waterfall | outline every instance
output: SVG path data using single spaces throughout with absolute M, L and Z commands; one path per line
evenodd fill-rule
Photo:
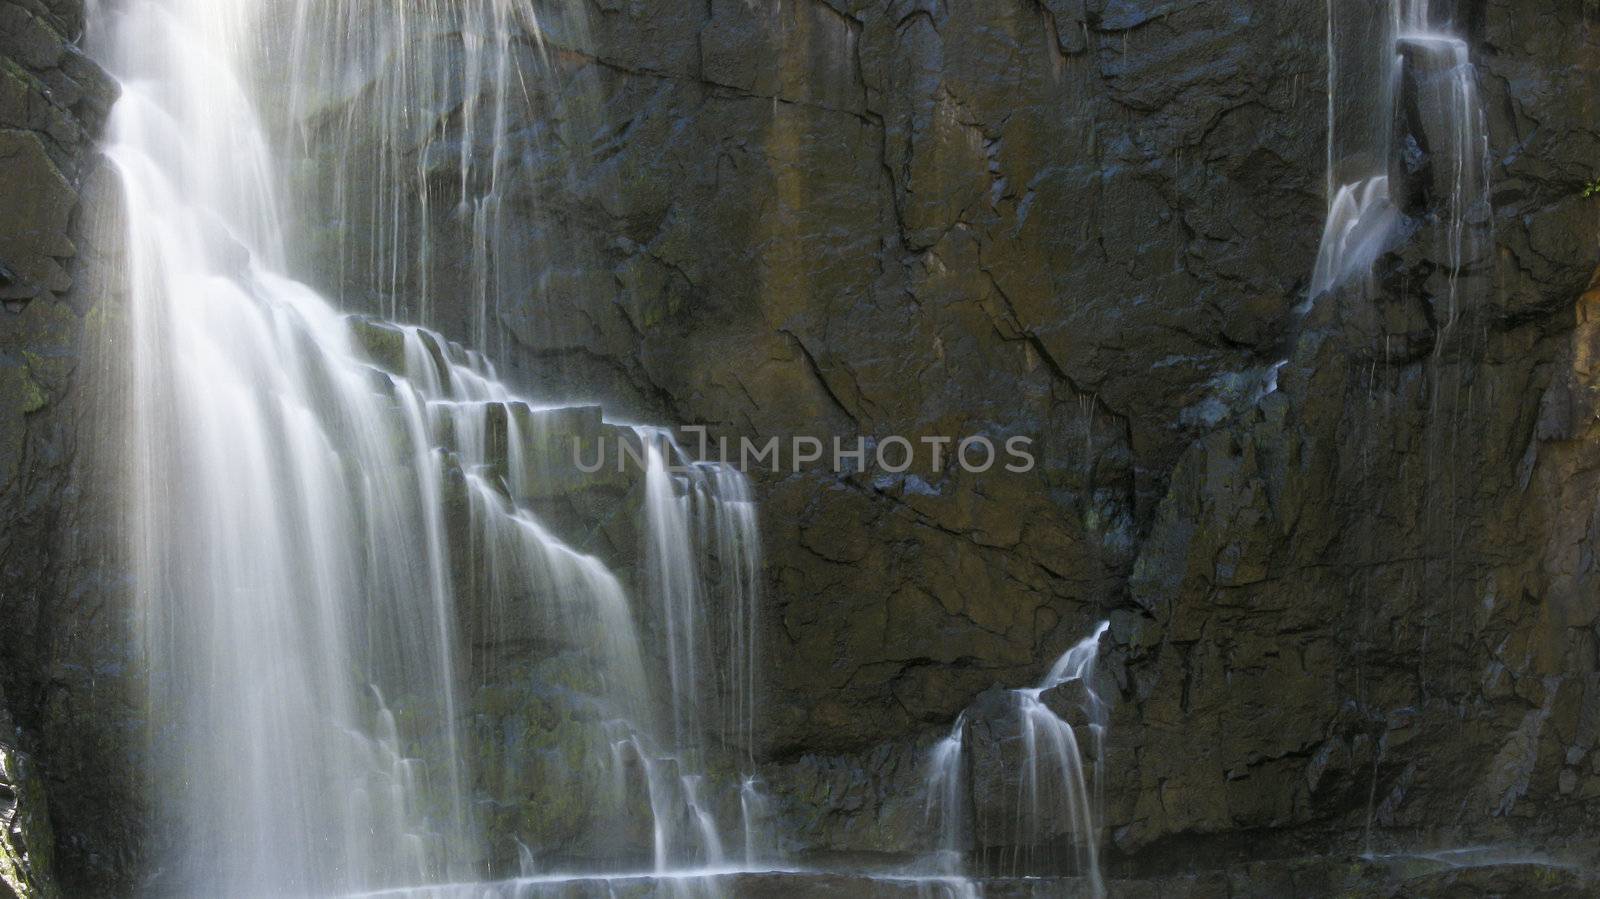
M 648 450 L 647 511 L 651 541 L 645 561 L 668 653 L 673 743 L 686 753 L 703 753 L 700 741 L 709 730 L 722 746 L 736 746 L 747 762 L 754 739 L 755 691 L 755 649 L 749 638 L 754 626 L 752 598 L 760 565 L 754 502 L 745 479 L 724 465 L 696 463 L 667 430 L 644 427 L 637 429 Z M 704 560 L 719 567 L 718 576 L 683 564 L 683 560 Z M 721 584 L 727 595 L 713 607 L 705 585 Z M 717 608 L 729 611 L 718 627 L 712 618 Z
M 1100 641 L 1109 628 L 1107 621 L 1061 657 L 1038 687 L 1014 691 L 1022 725 L 1024 766 L 1017 815 L 1016 846 L 1024 848 L 1024 857 L 1051 840 L 1051 829 L 1065 823 L 1077 855 L 1076 868 L 1087 877 L 1094 896 L 1105 894 L 1099 863 L 1099 811 L 1103 806 L 1104 737 L 1108 721 L 1108 707 L 1095 691 L 1092 681 Z M 1066 704 L 1083 716 L 1093 763 L 1086 764 L 1084 748 L 1073 725 L 1057 712 Z M 1063 700 L 1047 699 L 1047 694 L 1072 685 L 1077 692 Z
M 1091 895 L 1105 895 L 1098 845 L 1104 802 L 1104 744 L 1110 710 L 1093 685 L 1099 645 L 1110 624 L 1106 622 L 1060 657 L 1037 687 L 1007 691 L 962 713 L 949 734 L 932 746 L 927 767 L 925 817 L 937 834 L 938 845 L 922 867 L 947 880 L 956 895 L 978 895 L 977 886 L 964 876 L 964 860 L 980 841 L 986 853 L 999 851 L 999 872 L 1018 878 L 1059 873 L 1053 845 L 1065 839 L 1073 846 L 1072 869 L 1086 880 Z M 978 742 L 988 743 L 982 760 L 988 771 L 971 771 L 965 756 L 980 749 Z M 979 798 L 975 792 L 1009 784 L 1013 794 Z M 984 806 L 1001 809 L 1001 821 L 981 821 Z M 973 780 L 981 776 L 987 785 L 981 789 Z M 982 738 L 972 732 L 981 725 Z
M 1489 180 L 1487 131 L 1467 43 L 1429 0 L 1387 0 L 1384 14 L 1374 16 L 1362 5 L 1328 1 L 1328 212 L 1303 312 L 1320 296 L 1355 278 L 1368 276 L 1378 258 L 1391 247 L 1409 214 L 1437 219 L 1441 257 L 1448 265 L 1445 305 L 1438 317 L 1446 328 L 1460 312 L 1459 278 L 1485 254 Z
M 638 427 L 647 455 L 646 496 L 649 542 L 645 556 L 647 595 L 655 602 L 654 617 L 666 659 L 668 697 L 662 741 L 674 748 L 679 790 L 690 808 L 698 844 L 689 851 L 694 861 L 715 867 L 728 862 L 722 842 L 700 795 L 709 757 L 732 759 L 749 771 L 753 766 L 755 695 L 754 599 L 760 565 L 755 505 L 746 480 L 725 465 L 695 462 L 666 429 Z M 745 773 L 740 784 L 742 855 L 749 866 L 762 861 L 764 802 L 754 775 Z M 675 863 L 668 846 L 657 843 L 656 870 L 665 870 Z M 711 596 L 708 585 L 719 585 L 723 596 Z
M 938 844 L 932 859 L 932 868 L 937 873 L 955 876 L 961 874 L 963 857 L 970 846 L 970 837 L 966 831 L 967 804 L 963 800 L 963 749 L 967 714 L 963 712 L 957 719 L 950 733 L 934 745 L 929 759 L 925 809 L 925 819 L 938 833 Z
M 244 0 L 130 0 L 95 8 L 97 52 L 125 90 L 111 117 L 106 152 L 123 180 L 127 241 L 129 396 L 126 431 L 112 435 L 126 460 L 128 533 L 136 559 L 139 635 L 147 675 L 155 832 L 163 835 L 151 888 L 160 893 L 241 897 L 394 891 L 414 894 L 500 875 L 504 863 L 525 874 L 556 850 L 521 832 L 486 795 L 517 780 L 532 759 L 505 735 L 485 732 L 484 691 L 497 681 L 540 681 L 574 735 L 557 777 L 523 788 L 521 803 L 576 802 L 594 844 L 625 861 L 628 826 L 646 809 L 656 873 L 722 863 L 734 833 L 747 860 L 757 858 L 762 809 L 753 774 L 759 542 L 750 484 L 728 467 L 694 463 L 664 430 L 608 426 L 595 409 L 543 409 L 503 383 L 486 357 L 425 328 L 348 315 L 290 276 L 300 250 L 287 235 L 281 150 L 257 111 L 277 70 L 262 38 L 281 24 L 285 8 Z M 637 516 L 645 573 L 636 583 L 545 517 L 587 484 L 563 463 L 569 436 L 626 435 L 647 455 Z M 430 28 L 447 17 L 463 43 L 465 77 L 496 82 L 487 139 L 499 159 L 508 85 L 529 89 L 512 62 L 512 27 L 536 28 L 520 2 L 428 2 Z M 363 5 L 292 3 L 294 58 L 305 57 L 325 14 Z M 345 85 L 327 69 L 310 68 L 292 95 Z M 440 78 L 408 62 L 396 91 Z M 467 102 L 463 155 L 476 144 L 475 101 Z M 479 211 L 495 206 L 494 162 Z M 363 35 L 361 19 L 348 20 L 344 37 Z M 590 845 L 567 833 L 568 854 Z M 409 42 L 377 28 L 374 41 Z M 496 863 L 493 845 L 515 858 Z

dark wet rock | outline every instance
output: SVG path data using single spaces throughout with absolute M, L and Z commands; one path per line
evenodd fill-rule
M 1579 870 L 1538 864 L 1509 864 L 1484 868 L 1450 869 L 1409 878 L 1379 894 L 1387 896 L 1423 895 L 1464 899 L 1471 897 L 1549 897 L 1553 899 L 1571 899 L 1591 895 L 1596 884 Z
M 92 145 L 116 93 L 113 84 L 74 44 L 83 27 L 81 3 L 71 0 L 0 2 L 0 471 L 0 694 L 0 749 L 11 799 L 0 802 L 6 856 L 27 852 L 24 895 L 53 895 L 53 882 L 67 895 L 93 895 L 126 886 L 142 815 L 133 761 L 140 747 L 136 715 L 123 693 L 132 648 L 124 594 L 103 542 L 116 522 L 82 488 L 90 463 L 77 451 L 113 425 L 84 372 L 103 368 L 104 314 L 112 294 L 105 260 L 114 253 L 101 225 L 116 196 Z
M 1130 859 L 1185 835 L 1275 831 L 1286 847 L 1373 831 L 1399 844 L 1443 822 L 1495 839 L 1529 824 L 1588 826 L 1574 802 L 1591 778 L 1586 763 L 1565 761 L 1593 664 L 1581 647 L 1591 628 L 1581 495 L 1590 408 L 1587 343 L 1573 342 L 1574 304 L 1595 265 L 1592 201 L 1580 198 L 1597 134 L 1566 78 L 1594 88 L 1595 47 L 1574 6 L 1487 4 L 1471 32 L 1494 164 L 1494 253 L 1446 272 L 1437 186 L 1420 190 L 1408 225 L 1379 266 L 1377 292 L 1340 291 L 1296 321 L 1322 220 L 1323 23 L 1316 17 L 1233 4 L 797 4 L 659 11 L 648 34 L 697 33 L 701 70 L 665 46 L 634 59 L 647 31 L 626 13 L 604 13 L 574 80 L 590 77 L 630 134 L 603 168 L 629 185 L 596 209 L 554 191 L 544 208 L 569 209 L 571 256 L 616 271 L 617 319 L 541 304 L 555 322 L 535 339 L 507 312 L 513 366 L 529 378 L 619 388 L 652 417 L 705 422 L 732 436 L 1020 432 L 1036 438 L 1040 467 L 1024 475 L 915 471 L 916 480 L 810 472 L 762 477 L 771 587 L 767 751 L 777 767 L 831 772 L 794 795 L 835 807 L 798 830 L 833 848 L 843 832 L 895 849 L 913 841 L 871 821 L 915 818 L 891 811 L 888 765 L 912 734 L 937 735 L 984 691 L 1028 686 L 1101 616 L 1117 619 L 1107 824 Z M 1415 120 L 1419 165 L 1443 152 L 1426 116 Z M 1480 300 L 1445 327 L 1449 281 Z M 1278 392 L 1263 397 L 1268 367 L 1285 356 Z M 610 183 L 597 171 L 579 193 Z

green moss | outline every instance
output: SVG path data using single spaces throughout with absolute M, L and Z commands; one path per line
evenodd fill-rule
M 0 57 L 0 76 L 4 77 L 4 90 L 11 92 L 11 95 L 19 99 L 24 97 L 35 82 L 33 78 L 10 59 Z M 18 122 L 10 124 L 20 125 L 24 123 Z
M 379 320 L 353 316 L 349 320 L 352 341 L 371 363 L 389 373 L 404 375 L 406 366 L 406 333 L 398 327 Z
M 29 365 L 24 362 L 6 365 L 0 362 L 0 394 L 11 398 L 9 404 L 14 411 L 26 414 L 38 411 L 48 403 L 48 397 L 43 389 L 33 378 Z

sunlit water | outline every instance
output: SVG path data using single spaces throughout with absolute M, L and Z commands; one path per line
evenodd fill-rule
M 127 463 L 129 536 L 134 545 L 151 720 L 152 804 L 160 843 L 152 890 L 207 896 L 324 895 L 477 881 L 488 876 L 481 770 L 466 710 L 475 681 L 470 634 L 517 625 L 571 651 L 573 681 L 593 684 L 595 751 L 581 761 L 611 786 L 589 808 L 597 834 L 640 807 L 650 818 L 652 870 L 662 874 L 758 856 L 760 785 L 742 769 L 752 758 L 756 654 L 753 633 L 759 562 L 754 503 L 742 475 L 691 461 L 664 430 L 633 431 L 647 461 L 639 518 L 645 575 L 631 588 L 600 559 L 563 542 L 524 501 L 552 460 L 529 458 L 547 414 L 515 396 L 486 359 L 423 329 L 350 319 L 309 287 L 283 275 L 292 265 L 277 152 L 255 109 L 274 54 L 265 37 L 290 20 L 294 54 L 307 57 L 324 12 L 356 6 L 215 0 L 130 0 L 94 10 L 99 55 L 125 88 L 112 116 L 106 152 L 123 178 L 127 232 L 129 427 L 114 439 Z M 466 77 L 513 82 L 507 35 L 521 6 L 473 1 L 454 8 L 424 2 L 422 21 L 466 28 Z M 536 866 L 542 847 L 529 846 L 523 866 Z M 483 48 L 479 30 L 501 44 Z M 662 645 L 642 645 L 646 628 Z

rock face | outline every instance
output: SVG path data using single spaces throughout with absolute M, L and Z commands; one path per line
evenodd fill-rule
M 1281 357 L 1290 312 L 1314 254 L 1321 214 L 1322 35 L 1316 18 L 1247 4 L 1060 4 L 785 3 L 605 4 L 578 28 L 546 33 L 565 52 L 554 76 L 565 120 L 596 129 L 574 140 L 604 148 L 580 159 L 532 141 L 508 162 L 506 207 L 526 241 L 505 237 L 506 266 L 549 259 L 501 300 L 502 361 L 537 388 L 606 395 L 608 406 L 737 436 L 920 437 L 1033 437 L 1040 465 L 1028 474 L 934 472 L 926 452 L 907 478 L 837 478 L 815 467 L 768 480 L 764 507 L 778 601 L 772 611 L 776 687 L 770 751 L 851 750 L 949 720 L 976 693 L 996 683 L 1028 683 L 1119 594 L 1177 457 L 1258 382 L 1249 373 Z M 427 233 L 432 269 L 413 272 L 405 288 L 461 284 L 459 223 L 444 220 Z M 473 309 L 439 291 L 428 303 L 442 326 L 467 334 Z M 342 292 L 359 297 L 367 273 L 357 271 Z M 512 120 L 510 133 L 536 134 L 527 121 Z
M 98 416 L 115 398 L 91 393 L 99 340 L 113 283 L 101 261 L 108 252 L 98 212 L 114 208 L 115 188 L 92 147 L 116 93 L 113 83 L 76 46 L 84 27 L 82 0 L 5 0 L 0 3 L 0 450 L 0 694 L 0 894 L 55 895 L 56 883 L 69 895 L 123 888 L 138 841 L 139 803 L 133 754 L 139 745 L 136 716 L 124 690 L 132 648 L 121 582 L 103 552 L 110 522 L 85 487 L 99 482 L 81 448 L 95 445 L 107 420 Z M 46 792 L 50 818 L 58 823 L 54 840 L 44 814 Z
M 762 747 L 787 849 L 802 854 L 924 851 L 923 751 L 986 689 L 1030 685 L 1099 619 L 1113 621 L 1102 665 L 1116 684 L 1105 784 L 1111 869 L 1138 873 L 1233 867 L 1218 892 L 1334 891 L 1344 876 L 1238 882 L 1254 859 L 1494 841 L 1582 841 L 1600 831 L 1600 593 L 1593 541 L 1600 482 L 1600 250 L 1591 185 L 1600 174 L 1600 16 L 1577 0 L 1474 0 L 1460 4 L 1487 118 L 1493 218 L 1476 222 L 1492 252 L 1453 267 L 1421 134 L 1404 236 L 1379 262 L 1372 282 L 1327 294 L 1300 318 L 1324 213 L 1325 23 L 1298 4 L 1218 0 L 762 0 L 598 0 L 582 30 L 550 17 L 556 91 L 514 116 L 498 257 L 502 299 L 486 330 L 511 377 L 550 399 L 605 397 L 608 408 L 739 438 L 1030 437 L 1038 463 L 1030 472 L 935 470 L 925 454 L 907 473 L 834 474 L 823 463 L 759 475 L 768 577 Z M 116 561 L 104 558 L 104 521 L 72 486 L 96 482 L 78 447 L 96 432 L 82 359 L 109 290 L 85 258 L 114 252 L 84 222 L 101 183 L 88 144 L 111 90 L 69 42 L 82 27 L 76 3 L 0 0 L 0 321 L 0 684 L 48 789 L 62 883 L 72 894 L 123 891 L 138 862 L 137 717 L 124 689 L 132 658 Z M 469 279 L 459 219 L 440 215 L 418 225 L 429 245 L 394 287 L 460 340 L 484 325 L 457 288 Z M 372 295 L 371 273 L 326 264 L 304 275 L 353 299 Z M 307 234 L 370 233 L 340 211 L 307 202 Z M 536 135 L 552 116 L 570 129 L 562 153 Z M 517 720 L 528 697 L 510 697 L 493 714 Z M 1421 889 L 1473 888 L 1459 872 Z M 449 184 L 453 162 L 430 160 L 430 176 Z
M 516 233 L 542 236 L 516 260 L 539 274 L 504 299 L 492 328 L 518 376 L 735 437 L 1030 436 L 1040 464 L 1029 473 L 934 471 L 926 456 L 906 474 L 833 475 L 823 464 L 765 475 L 762 491 L 771 592 L 764 752 L 796 798 L 793 840 L 796 850 L 904 850 L 924 839 L 897 804 L 925 746 L 986 688 L 1031 684 L 1065 647 L 1108 616 L 1119 696 L 1108 754 L 1108 832 L 1115 850 L 1136 865 L 1349 847 L 1592 832 L 1596 611 L 1590 543 L 1590 277 L 1599 261 L 1591 196 L 1600 56 L 1591 8 L 1568 2 L 1462 4 L 1487 122 L 1493 216 L 1469 222 L 1491 252 L 1452 260 L 1442 190 L 1450 169 L 1432 119 L 1400 117 L 1408 148 L 1404 235 L 1379 262 L 1373 282 L 1323 297 L 1300 319 L 1324 211 L 1325 23 L 1299 7 L 1239 2 L 731 3 L 599 5 L 584 30 L 555 29 L 564 118 L 596 152 L 574 156 L 531 142 L 507 175 Z M 439 295 L 429 303 L 442 325 L 467 334 L 472 311 Z M 410 283 L 456 284 L 462 270 L 439 260 Z M 438 222 L 429 241 L 449 247 L 455 225 Z M 575 95 L 605 111 L 586 121 Z

